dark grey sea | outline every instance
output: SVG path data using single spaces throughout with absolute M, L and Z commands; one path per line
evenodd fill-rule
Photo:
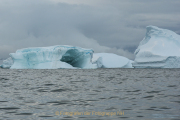
M 61 119 L 94 120 L 111 120 L 109 119 L 118 120 L 122 119 L 129 120 L 180 120 L 180 69 L 86 69 L 84 70 L 80 69 L 76 70 L 68 69 L 44 70 L 22 70 L 0 69 L 0 119 L 18 119 L 16 120 L 25 119 Z

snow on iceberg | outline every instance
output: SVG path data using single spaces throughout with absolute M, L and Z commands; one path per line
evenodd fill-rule
M 162 29 L 154 26 L 147 26 L 147 30 L 145 38 L 141 41 L 138 47 L 135 52 L 136 58 L 135 56 L 135 61 L 132 63 L 134 68 L 180 68 L 180 35 L 177 34 L 172 31 L 166 29 Z
M 93 56 L 93 62 L 97 64 L 99 66 L 97 67 L 108 68 L 133 68 L 132 66 L 132 62 L 134 61 L 132 61 L 127 58 L 120 56 L 117 55 L 112 53 L 94 53 Z
M 67 68 L 94 68 L 98 65 L 92 64 L 91 60 L 93 54 L 93 50 L 89 49 L 86 49 L 78 47 L 69 46 L 61 45 L 56 45 L 58 46 L 43 47 L 31 48 L 27 48 L 18 50 L 14 53 L 10 53 L 10 55 L 12 59 L 14 62 L 10 69 L 48 69 Z

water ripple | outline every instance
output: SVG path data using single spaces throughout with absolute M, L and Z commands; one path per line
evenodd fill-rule
M 20 70 L 0 69 L 0 119 L 72 119 L 85 119 L 83 120 L 94 119 L 100 120 L 109 119 L 117 120 L 122 119 L 138 119 L 142 120 L 157 119 L 180 119 L 180 79 L 180 69 L 99 69 L 73 70 L 69 69 L 47 70 Z M 124 112 L 124 115 L 103 115 L 97 112 L 114 113 L 120 112 Z M 79 115 L 65 115 L 69 112 L 82 112 L 83 114 Z M 90 115 L 84 115 L 84 113 L 89 111 Z M 60 113 L 65 113 L 61 115 Z

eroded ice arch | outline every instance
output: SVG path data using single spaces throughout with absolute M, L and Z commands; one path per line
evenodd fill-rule
M 94 68 L 97 66 L 93 64 L 92 64 L 91 60 L 92 58 L 93 50 L 89 49 L 84 49 L 84 48 L 69 46 L 63 45 L 59 45 L 57 46 L 43 47 L 31 48 L 27 48 L 18 50 L 14 53 L 10 53 L 10 55 L 14 62 L 12 66 L 9 68 L 14 69 L 48 69 L 67 68 Z

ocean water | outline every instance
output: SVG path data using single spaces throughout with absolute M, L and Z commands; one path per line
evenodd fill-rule
M 68 69 L 46 70 L 20 70 L 0 69 L 0 119 L 51 119 L 77 119 L 88 120 L 94 119 L 101 120 L 112 119 L 117 120 L 121 119 L 134 120 L 180 120 L 180 69 L 96 69 L 94 70 L 90 69 L 82 70 L 80 69 L 76 70 Z

